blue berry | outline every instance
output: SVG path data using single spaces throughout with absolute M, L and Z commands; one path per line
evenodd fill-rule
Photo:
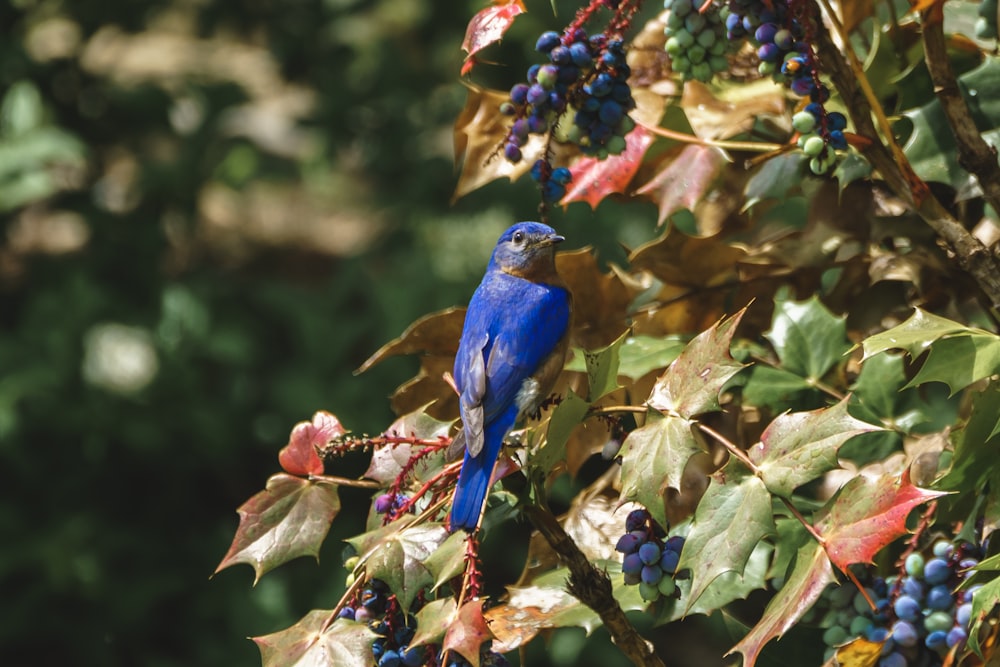
M 543 32 L 536 42 L 536 50 L 542 53 L 548 53 L 561 43 L 561 37 L 557 32 L 551 31 Z
M 951 574 L 951 569 L 947 561 L 938 557 L 930 559 L 925 565 L 924 577 L 927 582 L 932 585 L 941 584 L 948 580 Z
M 914 621 L 921 617 L 921 608 L 920 603 L 913 598 L 907 595 L 901 595 L 895 602 L 893 606 L 896 616 L 900 619 L 906 621 Z
M 630 532 L 621 536 L 616 544 L 615 550 L 624 554 L 630 554 L 636 552 L 642 543 L 643 537 L 634 532 Z

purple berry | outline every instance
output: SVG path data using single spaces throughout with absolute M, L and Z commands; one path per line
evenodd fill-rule
M 676 571 L 680 556 L 678 552 L 670 550 L 664 550 L 660 562 L 660 567 L 666 574 L 674 574 Z
M 638 554 L 640 558 L 645 565 L 651 565 L 660 561 L 661 555 L 661 549 L 659 545 L 653 542 L 646 542 L 645 544 L 641 545 L 638 551 Z
M 560 45 L 552 49 L 549 55 L 551 62 L 560 65 L 567 65 L 572 63 L 572 57 L 569 48 Z
M 621 536 L 616 544 L 615 550 L 624 554 L 631 554 L 637 551 L 643 539 L 632 532 L 630 532 Z
M 941 558 L 932 558 L 925 564 L 924 577 L 927 582 L 932 585 L 940 584 L 946 582 L 951 574 L 951 569 L 947 561 Z
M 548 91 L 543 88 L 540 84 L 536 83 L 529 88 L 527 95 L 527 102 L 533 105 L 537 105 L 544 101 L 547 101 L 548 97 Z
M 772 23 L 764 23 L 757 28 L 754 35 L 755 40 L 762 44 L 766 44 L 774 42 L 775 36 L 779 29 L 778 26 Z
M 394 499 L 393 495 L 389 494 L 382 494 L 375 499 L 375 511 L 379 514 L 386 514 L 392 507 Z
M 640 579 L 643 583 L 650 585 L 658 584 L 663 575 L 663 570 L 657 565 L 648 565 L 643 567 L 641 572 Z
M 514 104 L 519 106 L 524 105 L 527 101 L 527 97 L 529 86 L 522 83 L 520 83 L 515 85 L 511 88 L 510 95 L 511 100 Z
M 561 36 L 556 32 L 552 31 L 548 31 L 541 34 L 536 43 L 536 50 L 542 53 L 549 53 L 550 51 L 561 43 Z
M 506 159 L 513 163 L 519 162 L 522 158 L 522 154 L 519 146 L 512 142 L 509 142 L 505 145 L 504 152 Z

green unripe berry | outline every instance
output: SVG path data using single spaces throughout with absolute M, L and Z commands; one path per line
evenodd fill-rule
M 707 84 L 713 77 L 713 71 L 710 65 L 706 62 L 701 62 L 692 66 L 691 71 L 691 77 L 696 80 Z
M 801 111 L 793 115 L 792 120 L 792 125 L 795 130 L 801 133 L 806 134 L 813 132 L 816 127 L 816 120 L 813 114 L 807 111 Z
M 803 152 L 808 156 L 813 157 L 818 156 L 823 152 L 826 145 L 823 138 L 815 135 L 809 137 L 803 145 Z
M 699 33 L 696 39 L 698 44 L 707 49 L 713 46 L 716 42 L 716 33 L 711 30 L 704 30 Z
M 673 595 L 676 589 L 676 583 L 672 577 L 663 577 L 658 584 L 657 587 L 662 596 L 667 597 Z
M 725 41 L 716 39 L 712 45 L 708 49 L 710 54 L 716 56 L 721 56 L 725 54 L 728 49 L 728 43 Z
M 705 61 L 706 51 L 702 46 L 696 45 L 688 49 L 687 57 L 694 66 Z
M 640 581 L 638 590 L 643 601 L 652 602 L 656 600 L 660 597 L 660 591 L 656 585 L 650 585 Z
M 666 41 L 665 48 L 665 52 L 673 58 L 679 55 L 683 52 L 684 48 L 680 43 L 676 36 L 672 36 Z
M 619 154 L 626 149 L 626 141 L 623 137 L 615 135 L 608 139 L 606 149 L 608 154 Z
M 694 45 L 695 39 L 691 32 L 686 30 L 682 30 L 677 32 L 674 36 L 677 38 L 679 43 L 685 48 L 689 48 Z
M 846 642 L 849 637 L 847 632 L 842 626 L 834 626 L 826 629 L 823 635 L 823 640 L 826 645 L 832 647 L 838 646 Z
M 728 70 L 729 64 L 728 60 L 726 57 L 719 55 L 712 55 L 709 59 L 708 63 L 712 70 L 716 72 L 723 72 Z
M 758 68 L 759 73 L 763 76 L 769 76 L 773 74 L 776 70 L 776 65 L 772 62 L 763 61 L 759 63 Z
M 692 34 L 698 33 L 704 29 L 706 22 L 706 17 L 699 12 L 694 12 L 685 17 L 685 28 Z

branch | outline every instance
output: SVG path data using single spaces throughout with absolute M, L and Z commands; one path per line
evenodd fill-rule
M 654 652 L 651 644 L 644 639 L 632 625 L 613 596 L 611 583 L 606 574 L 595 567 L 549 511 L 535 505 L 527 505 L 524 510 L 531 521 L 570 570 L 568 589 L 571 594 L 597 613 L 617 646 L 633 663 L 641 667 L 664 667 L 664 663 Z
M 996 149 L 985 141 L 977 128 L 964 98 L 960 90 L 949 60 L 943 28 L 943 0 L 939 0 L 921 14 L 922 32 L 925 60 L 934 87 L 934 91 L 941 105 L 957 144 L 959 164 L 976 177 L 983 191 L 984 198 L 996 211 L 1000 212 L 1000 167 Z
M 994 307 L 1000 307 L 1000 265 L 995 257 L 953 217 L 933 195 L 923 181 L 914 172 L 911 165 L 894 140 L 891 133 L 880 135 L 872 120 L 873 113 L 883 126 L 885 117 L 846 35 L 841 33 L 841 41 L 847 45 L 845 57 L 834 43 L 823 22 L 817 19 L 816 46 L 824 69 L 845 102 L 858 134 L 872 141 L 860 150 L 878 171 L 894 193 L 910 206 L 938 235 L 950 248 L 961 267 L 971 275 Z M 824 7 L 833 25 L 843 33 L 843 29 L 826 0 L 818 0 Z

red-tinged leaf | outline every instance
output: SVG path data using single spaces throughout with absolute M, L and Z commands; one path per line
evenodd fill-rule
M 646 152 L 653 142 L 654 136 L 642 126 L 636 126 L 626 137 L 626 149 L 621 153 L 602 160 L 595 157 L 582 157 L 569 168 L 572 174 L 572 181 L 566 194 L 560 202 L 564 206 L 575 201 L 586 201 L 595 210 L 603 198 L 613 194 L 623 194 L 637 171 Z
M 314 414 L 311 422 L 299 422 L 292 430 L 288 444 L 279 453 L 279 463 L 286 472 L 297 476 L 320 475 L 324 472 L 323 462 L 317 452 L 318 448 L 326 446 L 328 443 L 346 432 L 337 418 L 328 412 L 319 411 Z
M 480 599 L 465 603 L 458 611 L 457 619 L 449 626 L 442 643 L 442 651 L 454 651 L 461 655 L 474 667 L 479 667 L 480 646 L 492 636 L 483 614 L 482 606 L 484 601 Z
M 831 565 L 823 550 L 817 542 L 810 540 L 799 549 L 794 567 L 782 588 L 768 604 L 761 619 L 740 642 L 727 653 L 740 652 L 744 657 L 743 667 L 753 667 L 764 644 L 788 631 L 817 600 L 826 586 L 835 580 Z
M 749 472 L 742 463 L 732 458 L 724 468 L 712 476 L 711 483 L 698 505 L 693 522 L 682 551 L 678 570 L 690 569 L 692 573 L 691 589 L 686 598 L 686 608 L 690 610 L 716 578 L 727 572 L 743 573 L 751 554 L 764 537 L 776 533 L 771 506 L 771 497 L 761 480 Z
M 646 404 L 662 412 L 677 414 L 687 419 L 699 414 L 719 409 L 718 395 L 725 383 L 745 366 L 734 360 L 730 353 L 731 341 L 740 320 L 746 311 L 745 307 L 732 317 L 721 321 L 692 340 L 657 381 Z
M 833 406 L 810 411 L 780 415 L 769 425 L 761 437 L 761 441 L 748 450 L 749 457 L 761 469 L 761 480 L 771 493 L 788 498 L 797 487 L 819 477 L 823 474 L 838 467 L 838 449 L 849 439 L 856 435 L 882 429 L 854 418 L 847 413 L 848 397 Z
M 263 636 L 252 638 L 260 650 L 263 667 L 328 667 L 333 664 L 339 667 L 369 667 L 371 663 L 371 646 L 376 636 L 365 624 L 339 619 L 326 627 L 331 615 L 330 610 L 314 610 L 294 625 L 284 630 Z
M 454 622 L 457 611 L 457 605 L 454 597 L 448 597 L 429 602 L 416 613 L 417 629 L 409 644 L 410 647 L 439 643 L 450 625 Z
M 255 584 L 262 575 L 281 564 L 301 556 L 312 556 L 318 559 L 319 549 L 340 506 L 336 485 L 322 481 L 311 481 L 279 472 L 269 479 L 265 490 L 252 497 L 238 509 L 240 524 L 229 551 L 216 569 L 216 573 L 236 563 L 247 563 L 255 569 Z
M 373 452 L 371 463 L 363 476 L 385 484 L 393 482 L 408 462 L 414 452 L 414 446 L 409 443 L 383 445 Z M 447 436 L 452 423 L 436 420 L 421 409 L 402 416 L 393 423 L 384 433 L 389 436 L 425 440 L 434 440 Z M 417 478 L 420 479 L 420 473 L 437 470 L 436 466 L 422 464 L 416 467 Z
M 920 488 L 911 484 L 908 468 L 899 476 L 886 474 L 876 478 L 859 475 L 851 479 L 827 504 L 824 515 L 814 526 L 826 540 L 827 552 L 833 564 L 844 571 L 851 563 L 871 563 L 875 554 L 899 537 L 907 533 L 906 520 L 911 510 L 917 506 L 946 494 Z
M 672 148 L 660 164 L 657 173 L 635 192 L 640 195 L 644 195 L 659 206 L 658 224 L 662 225 L 672 214 L 683 209 L 693 210 L 708 192 L 727 162 L 727 157 L 724 151 L 714 147 L 695 144 L 688 144 Z
M 493 5 L 479 11 L 468 24 L 462 47 L 468 54 L 467 60 L 479 51 L 491 44 L 500 41 L 505 33 L 511 26 L 516 17 L 527 10 L 521 0 L 494 0 Z
M 689 420 L 673 415 L 669 415 L 661 419 L 652 421 L 630 433 L 623 444 L 620 454 L 622 458 L 622 482 L 621 501 L 633 500 L 645 506 L 661 525 L 667 526 L 666 509 L 664 503 L 664 494 L 667 488 L 681 489 L 684 471 L 689 459 L 703 450 L 695 436 Z

